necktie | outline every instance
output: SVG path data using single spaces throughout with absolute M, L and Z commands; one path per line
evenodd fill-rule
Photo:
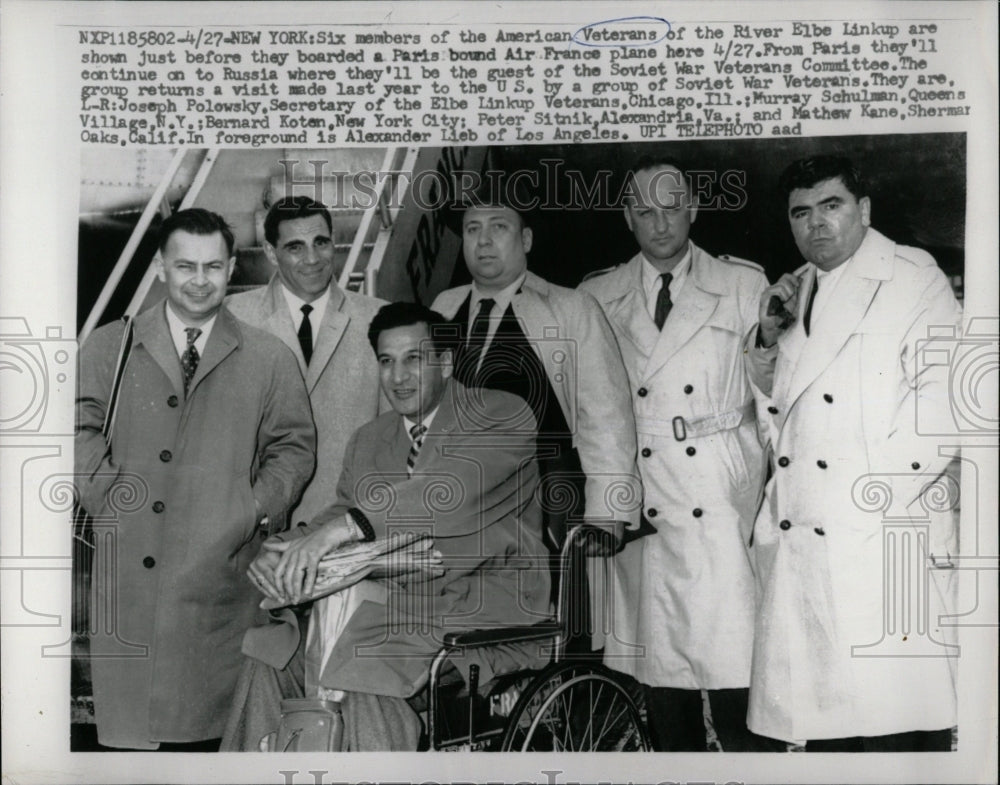
M 307 367 L 310 362 L 313 349 L 313 335 L 309 315 L 314 308 L 308 304 L 304 304 L 301 308 L 303 316 L 298 332 L 298 339 Z
M 409 432 L 412 440 L 411 446 L 407 458 L 407 471 L 408 477 L 412 476 L 416 460 L 422 446 L 423 439 L 428 428 L 422 424 L 418 424 L 411 427 Z
M 480 302 L 480 306 L 469 333 L 465 364 L 471 377 L 476 375 L 488 334 L 490 316 L 496 301 L 491 298 L 483 298 Z
M 657 329 L 662 331 L 663 326 L 669 313 L 672 308 L 672 302 L 670 296 L 669 287 L 672 277 L 672 273 L 665 273 L 660 276 L 662 281 L 662 285 L 657 297 L 654 319 Z
M 183 372 L 184 390 L 186 396 L 191 381 L 196 372 L 200 357 L 194 342 L 200 337 L 202 332 L 200 328 L 184 328 L 187 335 L 187 346 L 181 357 L 181 363 Z
M 817 274 L 812 285 L 804 313 L 803 318 L 803 326 L 807 337 L 810 333 L 811 316 L 814 302 L 818 291 L 820 278 L 818 274 Z

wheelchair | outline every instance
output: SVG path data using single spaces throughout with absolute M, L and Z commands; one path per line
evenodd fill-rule
M 607 543 L 608 531 L 581 523 L 570 529 L 553 563 L 556 615 L 554 620 L 516 627 L 446 633 L 443 645 L 432 661 L 429 676 L 429 697 L 424 726 L 430 751 L 467 750 L 519 752 L 645 751 L 651 750 L 644 719 L 627 678 L 596 662 L 592 654 L 566 653 L 569 641 L 587 615 L 587 553 L 591 543 Z M 496 678 L 484 696 L 479 689 L 477 665 L 470 665 L 468 683 L 458 684 L 443 677 L 451 660 L 476 649 L 509 644 L 532 644 L 546 647 L 552 662 L 540 671 L 521 671 Z

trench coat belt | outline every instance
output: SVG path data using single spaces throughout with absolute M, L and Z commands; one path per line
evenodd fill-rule
M 722 431 L 736 428 L 742 424 L 756 421 L 756 411 L 754 402 L 750 401 L 741 407 L 721 413 L 691 417 L 676 416 L 670 419 L 649 418 L 636 416 L 637 433 L 641 435 L 674 437 L 678 441 L 683 441 L 688 438 L 702 437 Z

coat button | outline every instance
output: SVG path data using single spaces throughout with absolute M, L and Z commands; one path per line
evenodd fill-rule
M 642 387 L 637 390 L 637 395 L 640 397 L 644 397 L 648 394 L 648 390 L 644 387 Z
M 650 448 L 647 447 L 642 449 L 641 453 L 642 457 L 647 458 L 651 456 L 652 452 Z
M 164 502 L 157 500 L 152 505 L 152 510 L 156 513 L 162 513 L 165 508 Z
M 775 415 L 779 412 L 778 408 L 774 406 L 769 406 L 768 405 L 767 410 L 770 414 Z
M 826 469 L 828 465 L 826 461 L 822 460 L 818 460 L 817 462 L 817 466 L 822 469 Z
M 790 459 L 785 456 L 781 456 L 778 461 L 778 465 L 783 468 L 788 466 L 790 463 Z
M 825 536 L 825 532 L 823 528 L 821 527 L 815 527 L 814 530 L 815 533 L 820 536 Z
M 179 398 L 175 395 L 170 395 L 167 400 L 167 404 L 172 408 L 176 408 L 179 404 Z
M 914 470 L 919 470 L 921 466 L 919 462 L 913 462 L 910 467 Z
M 683 389 L 684 393 L 686 394 L 690 394 L 694 391 L 692 390 L 694 389 L 692 385 L 688 384 Z
M 696 508 L 692 511 L 692 515 L 697 518 L 703 517 L 702 516 L 703 512 L 701 508 Z
M 649 508 L 647 511 L 647 517 L 650 518 L 655 518 L 658 514 L 658 510 L 655 508 Z
M 833 402 L 833 396 L 827 393 L 823 395 L 824 402 L 831 403 Z
M 780 521 L 779 526 L 781 530 L 786 531 L 791 528 L 791 523 L 788 519 Z
M 172 453 L 168 450 L 163 450 L 159 455 L 160 460 L 163 462 L 167 462 L 171 461 L 172 457 Z
M 156 562 L 154 558 L 150 556 L 146 556 L 142 562 L 144 567 L 150 569 L 154 567 Z
M 686 454 L 689 456 L 694 456 L 696 453 L 696 448 L 692 446 L 690 446 L 686 448 Z

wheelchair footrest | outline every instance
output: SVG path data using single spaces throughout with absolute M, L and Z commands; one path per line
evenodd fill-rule
M 455 648 L 466 648 L 539 640 L 556 637 L 562 633 L 562 626 L 556 622 L 543 622 L 537 624 L 503 628 L 475 630 L 464 632 L 454 632 L 446 633 L 444 637 L 444 645 Z

